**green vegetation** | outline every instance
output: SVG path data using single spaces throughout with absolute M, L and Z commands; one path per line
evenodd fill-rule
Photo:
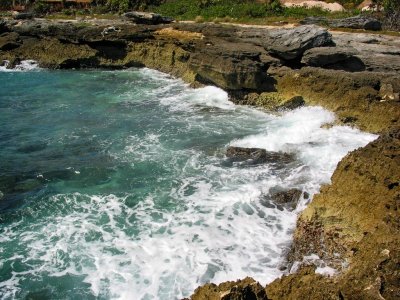
M 151 6 L 152 10 L 161 14 L 173 17 L 179 20 L 192 20 L 201 17 L 206 21 L 219 20 L 223 18 L 229 18 L 235 20 L 244 22 L 273 17 L 279 17 L 300 19 L 309 16 L 325 16 L 334 18 L 347 17 L 360 13 L 356 10 L 351 10 L 344 12 L 337 12 L 333 13 L 316 7 L 311 8 L 297 7 L 293 7 L 287 8 L 282 6 L 278 0 L 274 0 L 266 3 L 260 3 L 253 1 L 227 0 L 200 0 L 196 1 L 190 0 L 174 0 L 168 1 L 158 6 Z

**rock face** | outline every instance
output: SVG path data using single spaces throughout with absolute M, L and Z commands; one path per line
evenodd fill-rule
M 301 62 L 307 65 L 315 67 L 320 67 L 329 69 L 333 69 L 349 71 L 351 72 L 364 71 L 366 67 L 363 61 L 355 55 L 359 52 L 356 49 L 348 47 L 318 47 L 307 50 L 304 54 Z
M 266 50 L 286 60 L 290 60 L 298 58 L 307 50 L 315 47 L 328 46 L 333 44 L 331 34 L 326 30 L 320 27 L 313 25 L 305 25 L 289 29 L 284 29 L 272 30 L 267 37 L 263 44 Z
M 281 163 L 286 164 L 291 162 L 294 160 L 294 156 L 288 153 L 274 152 L 266 151 L 265 149 L 255 148 L 230 147 L 229 147 L 228 147 L 226 152 L 226 156 L 231 159 L 235 161 L 249 161 L 253 164 L 270 163 Z
M 141 12 L 134 11 L 132 12 L 128 12 L 124 14 L 124 17 L 129 20 L 135 23 L 140 24 L 148 24 L 153 25 L 164 24 L 168 24 L 174 21 L 172 18 L 162 16 L 158 14 L 153 13 Z

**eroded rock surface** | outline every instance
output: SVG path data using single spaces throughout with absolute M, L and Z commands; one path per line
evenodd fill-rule
M 0 20 L 0 61 L 9 60 L 11 66 L 22 60 L 35 59 L 41 67 L 56 68 L 83 68 L 87 67 L 118 68 L 145 66 L 175 75 L 196 86 L 211 84 L 225 89 L 235 103 L 261 106 L 270 110 L 292 109 L 302 105 L 319 105 L 336 113 L 341 122 L 381 135 L 376 141 L 347 155 L 339 164 L 332 178 L 332 184 L 325 186 L 301 215 L 297 226 L 291 260 L 301 262 L 305 255 L 316 254 L 339 272 L 335 278 L 315 274 L 313 266 L 305 266 L 296 273 L 277 280 L 265 289 L 251 279 L 214 285 L 210 284 L 195 291 L 194 299 L 268 299 L 293 299 L 396 299 L 400 297 L 399 251 L 400 247 L 399 183 L 400 74 L 400 38 L 360 33 L 355 34 L 334 32 L 330 33 L 318 26 L 304 26 L 292 29 L 272 29 L 223 25 L 178 23 L 166 25 L 142 25 L 124 21 L 99 20 L 92 24 L 38 20 Z M 230 154 L 233 159 L 263 161 L 293 161 L 287 154 L 272 154 L 262 149 L 244 150 L 237 149 Z

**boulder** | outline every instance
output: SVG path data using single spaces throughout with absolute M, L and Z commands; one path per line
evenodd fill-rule
M 290 190 L 278 192 L 272 194 L 271 197 L 275 204 L 285 207 L 289 210 L 294 210 L 299 200 L 302 195 L 302 191 L 298 189 L 290 189 Z
M 379 21 L 373 18 L 365 16 L 354 16 L 356 17 L 351 17 L 343 19 L 331 20 L 329 22 L 329 26 L 335 28 L 344 28 L 361 29 L 377 31 L 382 29 L 382 23 Z
M 141 12 L 134 11 L 132 12 L 128 12 L 124 14 L 124 17 L 129 20 L 135 23 L 140 24 L 148 24 L 152 25 L 163 24 L 167 24 L 171 23 L 175 20 L 169 17 L 165 17 L 155 13 Z
M 279 152 L 266 151 L 265 149 L 255 148 L 250 148 L 236 147 L 230 146 L 226 152 L 226 156 L 234 161 L 249 161 L 253 164 L 272 163 L 278 162 L 286 164 L 294 161 L 294 156 L 291 154 Z
M 365 70 L 365 64 L 355 55 L 359 52 L 357 50 L 351 47 L 318 47 L 307 50 L 304 54 L 301 62 L 309 66 L 349 71 L 353 72 L 356 71 L 361 71 Z
M 324 28 L 313 25 L 304 25 L 289 29 L 281 29 L 271 30 L 263 43 L 263 45 L 267 51 L 280 57 L 286 60 L 292 60 L 301 57 L 306 50 L 316 47 L 328 46 L 333 44 L 331 34 Z

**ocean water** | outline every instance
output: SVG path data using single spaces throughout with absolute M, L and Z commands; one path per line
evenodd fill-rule
M 215 283 L 251 276 L 265 284 L 282 275 L 281 266 L 290 243 L 298 212 L 310 201 L 302 198 L 294 212 L 275 206 L 270 197 L 271 191 L 297 188 L 314 195 L 323 183 L 328 183 L 338 161 L 351 150 L 365 145 L 377 137 L 348 127 L 320 127 L 335 120 L 333 114 L 319 107 L 306 107 L 274 116 L 256 108 L 232 105 L 224 91 L 214 87 L 192 89 L 179 80 L 149 69 L 133 69 L 122 71 L 48 71 L 35 69 L 34 63 L 26 63 L 17 70 L 0 74 L 0 299 L 177 299 L 190 295 L 197 286 L 209 282 Z M 297 160 L 286 165 L 278 163 L 255 165 L 230 162 L 225 156 L 226 148 L 232 145 L 293 153 Z

